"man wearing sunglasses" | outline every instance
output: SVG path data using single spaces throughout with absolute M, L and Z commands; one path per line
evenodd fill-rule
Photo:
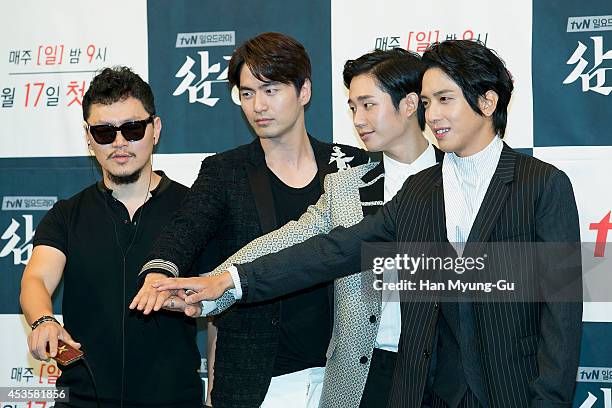
M 33 329 L 27 341 L 34 358 L 43 360 L 60 355 L 65 347 L 58 347 L 58 340 L 83 351 L 95 379 L 90 378 L 84 361 L 79 361 L 60 367 L 62 373 L 57 382 L 59 387 L 69 387 L 70 404 L 56 403 L 55 407 L 97 407 L 98 399 L 103 407 L 202 407 L 202 385 L 198 372 L 200 357 L 195 340 L 195 326 L 168 311 L 149 318 L 128 310 L 129 302 L 136 292 L 135 277 L 160 230 L 180 204 L 187 188 L 152 170 L 151 154 L 159 140 L 162 124 L 155 111 L 153 94 L 148 84 L 126 67 L 106 68 L 93 79 L 82 103 L 86 141 L 102 170 L 103 179 L 68 199 L 59 201 L 45 216 L 36 229 L 33 253 L 24 273 L 20 301 L 27 320 Z M 64 327 L 54 318 L 51 297 L 62 278 L 64 283 L 63 308 Z

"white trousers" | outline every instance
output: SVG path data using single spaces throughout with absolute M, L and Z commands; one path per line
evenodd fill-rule
M 260 408 L 318 408 L 322 390 L 325 368 L 323 367 L 315 367 L 275 377 L 272 377 L 270 386 L 263 402 Z

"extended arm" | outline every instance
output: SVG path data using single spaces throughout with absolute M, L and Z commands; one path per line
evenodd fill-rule
M 243 300 L 247 302 L 257 302 L 270 299 L 341 277 L 362 271 L 361 256 L 362 243 L 387 242 L 395 240 L 395 229 L 396 217 L 404 195 L 401 190 L 396 196 L 374 215 L 366 217 L 359 223 L 349 228 L 337 227 L 328 234 L 315 236 L 302 243 L 283 250 L 276 254 L 264 256 L 250 263 L 238 266 L 243 294 Z
M 318 234 L 329 232 L 332 227 L 331 210 L 333 191 L 332 181 L 329 174 L 325 180 L 325 192 L 315 205 L 310 206 L 304 214 L 296 221 L 292 221 L 280 228 L 250 242 L 210 273 L 205 276 L 194 278 L 182 278 L 168 279 L 160 286 L 156 285 L 158 290 L 181 289 L 191 289 L 197 291 L 199 295 L 192 295 L 189 299 L 191 303 L 206 299 L 214 299 L 223 293 L 215 302 L 217 307 L 207 315 L 219 314 L 228 308 L 236 302 L 235 292 L 231 290 L 226 290 L 226 285 L 216 285 L 212 286 L 208 283 L 215 281 L 223 274 L 227 275 L 227 270 L 233 265 L 249 262 L 261 256 L 269 254 L 302 242 Z
M 44 316 L 53 316 L 52 301 L 51 296 L 57 287 L 61 279 L 66 261 L 66 256 L 60 250 L 50 246 L 39 245 L 34 248 L 31 258 L 26 267 L 23 275 L 21 284 L 20 303 L 26 319 L 30 325 Z M 65 329 L 56 321 L 50 319 L 37 326 L 28 336 L 28 346 L 33 357 L 39 360 L 46 360 L 50 357 L 55 357 L 57 353 L 58 338 L 79 349 L 81 345 L 74 341 Z M 49 347 L 49 353 L 45 350 Z
M 170 294 L 168 291 L 158 292 L 150 284 L 158 279 L 152 279 L 147 276 L 152 273 L 159 273 L 176 278 L 190 270 L 194 261 L 208 242 L 216 233 L 225 213 L 225 188 L 222 175 L 223 169 L 218 160 L 214 160 L 212 156 L 203 161 L 198 177 L 187 194 L 180 208 L 174 215 L 171 222 L 163 231 L 154 245 L 137 279 L 142 286 L 129 308 L 141 310 L 146 314 L 153 310 L 159 310 Z

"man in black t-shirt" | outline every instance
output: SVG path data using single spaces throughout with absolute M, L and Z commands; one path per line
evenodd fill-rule
M 225 259 L 254 239 L 281 226 L 288 221 L 299 217 L 322 194 L 323 180 L 327 174 L 365 163 L 369 159 L 364 151 L 353 147 L 320 142 L 307 133 L 305 119 L 305 108 L 311 98 L 311 63 L 305 48 L 297 40 L 280 33 L 263 33 L 246 41 L 234 51 L 228 67 L 229 84 L 238 88 L 242 112 L 257 137 L 252 143 L 208 157 L 203 161 L 199 174 L 182 205 L 158 239 L 142 268 L 139 280 L 143 285 L 130 307 L 147 315 L 163 306 L 168 293 L 156 292 L 152 273 L 164 273 L 169 276 L 182 276 L 211 244 L 218 244 L 218 257 Z M 207 354 L 207 358 L 214 356 L 214 380 L 211 393 L 212 405 L 216 408 L 293 407 L 318 406 L 326 354 L 332 329 L 333 284 L 329 283 L 284 298 L 252 306 L 236 308 L 214 321 L 218 331 L 215 344 L 216 351 Z
M 103 179 L 67 200 L 60 200 L 46 215 L 36 229 L 33 254 L 23 275 L 20 301 L 25 316 L 32 329 L 27 342 L 34 358 L 42 360 L 61 356 L 66 347 L 58 347 L 58 339 L 85 352 L 85 360 L 60 366 L 62 373 L 56 385 L 69 388 L 69 403 L 56 403 L 55 407 L 159 407 L 202 407 L 202 385 L 198 372 L 200 357 L 195 340 L 195 325 L 176 313 L 167 312 L 148 317 L 128 309 L 129 302 L 136 292 L 136 275 L 156 237 L 180 204 L 188 189 L 152 169 L 151 154 L 160 137 L 161 121 L 155 114 L 153 94 L 148 84 L 127 67 L 106 68 L 94 78 L 83 100 L 83 114 L 88 145 L 102 169 Z M 51 297 L 62 277 L 64 281 L 63 309 L 64 327 L 53 316 Z M 90 366 L 94 379 L 89 375 L 86 364 Z

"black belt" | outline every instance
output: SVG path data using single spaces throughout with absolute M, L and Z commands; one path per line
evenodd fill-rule
M 397 358 L 398 353 L 390 351 L 377 348 L 374 348 L 370 368 L 371 371 L 374 368 L 386 371 L 394 369 Z
M 363 395 L 360 404 L 360 408 L 378 408 L 387 405 L 391 388 L 394 369 L 397 358 L 397 353 L 385 350 L 374 348 L 368 375 Z

